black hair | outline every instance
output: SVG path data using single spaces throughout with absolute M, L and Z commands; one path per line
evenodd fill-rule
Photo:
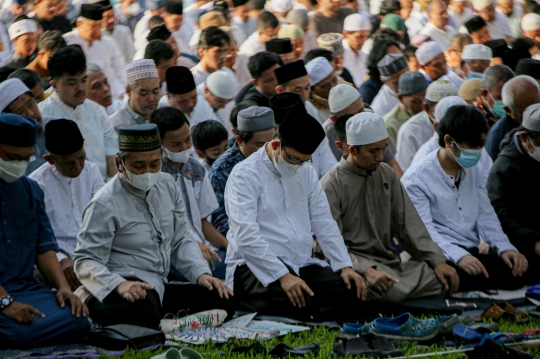
M 9 75 L 17 70 L 17 68 L 12 66 L 7 65 L 5 66 L 0 67 L 0 83 L 3 82 L 8 79 Z
M 325 58 L 330 62 L 334 60 L 334 57 L 332 52 L 328 50 L 320 48 L 316 48 L 309 51 L 304 57 L 304 61 L 306 64 L 315 58 L 319 57 L 323 57 Z
M 31 91 L 36 85 L 40 84 L 41 86 L 41 79 L 38 74 L 34 71 L 29 69 L 24 68 L 20 68 L 15 71 L 8 76 L 8 79 L 15 78 L 20 79 Z
M 264 72 L 276 64 L 282 67 L 283 62 L 280 56 L 274 53 L 263 51 L 265 52 L 260 52 L 250 57 L 248 61 L 248 68 L 251 75 L 253 79 L 259 79 L 263 72 Z
M 394 30 L 388 27 L 381 27 L 375 31 L 372 35 L 371 37 L 374 43 L 378 41 L 387 39 L 392 40 L 396 42 L 401 42 L 401 36 Z
M 469 105 L 457 105 L 449 108 L 438 124 L 439 144 L 443 148 L 445 147 L 444 136 L 449 135 L 453 139 L 455 143 L 465 143 L 469 146 L 474 147 L 485 145 L 480 135 L 488 133 L 488 126 L 485 116 L 473 106 Z
M 383 0 L 381 3 L 379 11 L 380 11 L 380 15 L 384 16 L 390 13 L 401 10 L 401 5 L 399 1 L 400 0 Z
M 367 67 L 369 72 L 370 78 L 380 79 L 380 73 L 377 66 L 378 62 L 386 55 L 387 51 L 390 46 L 394 46 L 400 49 L 399 43 L 390 39 L 384 39 L 386 40 L 381 40 L 374 43 L 373 47 L 368 57 L 367 63 Z
M 353 114 L 348 114 L 340 117 L 335 121 L 334 126 L 334 133 L 336 137 L 339 141 L 345 141 L 346 139 L 346 123 L 350 118 L 354 116 Z
M 229 46 L 231 41 L 229 36 L 227 33 L 216 26 L 211 26 L 206 28 L 201 32 L 199 40 L 199 47 L 206 49 L 213 47 L 218 47 Z
M 249 0 L 249 2 L 254 10 L 264 10 L 264 7 L 266 3 L 266 0 Z
M 86 58 L 83 51 L 80 46 L 75 45 L 71 45 L 57 50 L 48 60 L 48 70 L 49 74 L 52 79 L 57 79 L 61 77 L 66 73 L 73 76 L 86 71 Z
M 527 37 L 522 36 L 513 40 L 510 44 L 512 48 L 522 46 L 522 47 L 526 47 L 527 49 L 531 49 L 532 47 L 537 46 L 535 42 L 531 39 Z
M 525 15 L 529 13 L 533 13 L 540 14 L 540 5 L 534 1 L 526 1 L 523 7 L 523 15 Z
M 225 0 L 215 0 L 214 3 L 213 10 L 217 11 L 223 14 L 225 18 L 227 18 L 230 12 L 230 10 L 228 4 Z
M 193 144 L 195 149 L 199 150 L 203 152 L 210 148 L 218 145 L 222 142 L 228 140 L 228 133 L 226 129 L 222 124 L 217 121 L 213 120 L 206 120 L 199 123 L 191 129 Z
M 174 51 L 170 45 L 165 42 L 161 40 L 152 40 L 147 44 L 144 55 L 144 59 L 151 59 L 155 61 L 156 66 L 159 66 L 162 62 L 170 59 L 174 57 Z
M 51 52 L 56 50 L 68 46 L 60 31 L 56 30 L 48 30 L 43 33 L 38 42 L 37 49 L 41 51 Z
M 411 57 L 415 57 L 416 50 L 418 49 L 418 48 L 410 44 L 406 46 L 403 52 L 404 55 L 407 61 L 408 62 Z
M 258 31 L 263 31 L 269 29 L 274 29 L 278 27 L 279 25 L 279 21 L 276 16 L 272 13 L 267 11 L 263 11 L 259 16 L 256 23 L 256 27 Z
M 150 116 L 149 123 L 153 123 L 157 125 L 161 140 L 165 137 L 166 132 L 170 131 L 174 131 L 180 129 L 186 123 L 189 127 L 189 122 L 186 117 L 182 111 L 176 108 L 171 106 L 166 107 L 158 108 L 153 111 Z
M 165 23 L 165 20 L 159 15 L 153 15 L 148 21 L 148 26 L 149 30 L 153 29 L 153 28 Z
M 239 112 L 252 106 L 258 106 L 258 105 L 255 101 L 248 100 L 237 103 L 233 109 L 230 114 L 230 121 L 234 129 L 237 129 L 237 125 L 238 121 L 237 119 Z

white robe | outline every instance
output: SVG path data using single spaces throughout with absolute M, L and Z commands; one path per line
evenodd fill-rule
M 260 41 L 259 34 L 256 30 L 253 34 L 249 36 L 245 42 L 241 45 L 239 49 L 239 53 L 243 54 L 249 57 L 250 57 L 260 52 L 262 52 L 266 50 L 265 44 Z
M 424 111 L 423 111 L 413 116 L 400 127 L 397 137 L 397 153 L 395 157 L 404 173 L 409 167 L 418 149 L 432 137 L 434 129 L 433 124 L 429 118 L 428 114 Z
M 371 107 L 374 113 L 375 113 L 382 117 L 392 110 L 399 102 L 398 98 L 396 93 L 390 89 L 387 85 L 383 85 L 376 96 L 371 103 Z
M 446 25 L 444 31 L 436 27 L 429 21 L 422 29 L 419 33 L 420 34 L 426 35 L 430 37 L 441 46 L 441 47 L 445 52 L 449 47 L 450 43 L 453 38 L 458 33 L 451 25 Z
M 344 52 L 343 66 L 351 73 L 355 85 L 358 89 L 364 83 L 364 79 L 368 72 L 366 65 L 368 56 L 361 50 L 356 54 L 350 47 L 346 39 L 343 39 L 342 44 L 343 44 Z
M 102 34 L 107 35 L 113 38 L 119 46 L 118 50 L 120 51 L 124 58 L 126 64 L 129 64 L 133 59 L 135 53 L 134 42 L 133 36 L 129 27 L 120 24 L 116 24 L 112 32 L 102 28 Z

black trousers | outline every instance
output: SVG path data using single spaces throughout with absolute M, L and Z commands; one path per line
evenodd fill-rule
M 355 285 L 348 291 L 340 275 L 335 273 L 331 269 L 313 265 L 299 269 L 299 277 L 304 280 L 314 293 L 313 298 L 304 292 L 306 307 L 302 308 L 294 307 L 278 281 L 272 283 L 265 288 L 246 265 L 236 267 L 234 278 L 234 285 L 237 308 L 243 310 L 265 315 L 283 316 L 308 321 L 337 320 L 355 318 L 366 318 L 370 316 L 368 308 L 370 302 L 365 302 L 357 298 Z M 293 271 L 289 269 L 290 273 L 295 275 Z
M 455 264 L 451 262 L 446 263 L 455 268 L 460 279 L 459 292 L 475 291 L 486 291 L 491 289 L 514 290 L 521 288 L 525 285 L 525 281 L 524 277 L 514 277 L 511 269 L 497 253 L 490 251 L 487 255 L 479 254 L 478 248 L 464 248 L 473 256 L 478 259 L 484 266 L 490 277 L 486 279 L 483 274 L 477 275 L 470 275 Z
M 182 316 L 212 309 L 224 309 L 227 313 L 227 319 L 231 319 L 235 312 L 234 299 L 220 299 L 218 292 L 214 290 L 210 291 L 198 285 L 188 284 L 184 285 L 166 284 L 162 306 L 158 294 L 155 290 L 147 290 L 147 295 L 145 299 L 130 303 L 115 292 L 106 297 L 103 303 L 93 297 L 89 297 L 86 302 L 90 312 L 90 316 L 94 322 L 102 326 L 106 326 L 118 324 L 128 324 L 158 329 L 161 320 L 165 315 L 170 313 L 176 316 L 180 311 Z

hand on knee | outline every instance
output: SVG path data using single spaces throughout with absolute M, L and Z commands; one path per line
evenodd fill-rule
M 115 290 L 119 295 L 123 298 L 132 303 L 138 300 L 145 299 L 147 294 L 146 290 L 153 290 L 154 286 L 143 282 L 135 281 L 125 281 L 118 285 Z

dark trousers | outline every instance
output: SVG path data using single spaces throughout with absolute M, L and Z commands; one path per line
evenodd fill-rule
M 334 273 L 331 269 L 313 265 L 299 269 L 299 277 L 304 280 L 314 293 L 313 298 L 304 292 L 306 307 L 302 308 L 294 307 L 278 281 L 272 283 L 265 288 L 246 265 L 236 267 L 234 278 L 235 297 L 238 309 L 269 315 L 283 316 L 308 321 L 336 320 L 348 318 L 364 318 L 369 317 L 367 308 L 369 302 L 364 302 L 357 298 L 355 285 L 348 291 L 339 273 Z M 293 271 L 289 270 L 291 274 L 295 275 Z
M 505 290 L 517 290 L 525 285 L 524 277 L 514 277 L 512 274 L 512 269 L 507 266 L 503 259 L 499 257 L 497 253 L 490 251 L 487 255 L 479 254 L 478 248 L 464 248 L 473 256 L 478 259 L 484 266 L 490 277 L 486 279 L 483 274 L 477 275 L 470 275 L 455 264 L 447 261 L 447 264 L 455 268 L 460 279 L 459 292 L 475 291 L 484 291 L 496 289 Z
M 164 298 L 161 306 L 158 293 L 154 290 L 147 290 L 147 295 L 145 299 L 130 303 L 115 292 L 111 293 L 102 303 L 94 297 L 90 297 L 86 303 L 90 312 L 90 316 L 94 322 L 102 326 L 107 326 L 117 324 L 129 324 L 151 328 L 158 329 L 161 319 L 167 314 L 183 316 L 211 309 L 224 309 L 227 313 L 227 319 L 231 319 L 235 312 L 233 299 L 228 300 L 220 298 L 218 292 L 214 290 L 210 291 L 198 285 L 187 284 L 183 285 L 167 284 L 165 288 Z

